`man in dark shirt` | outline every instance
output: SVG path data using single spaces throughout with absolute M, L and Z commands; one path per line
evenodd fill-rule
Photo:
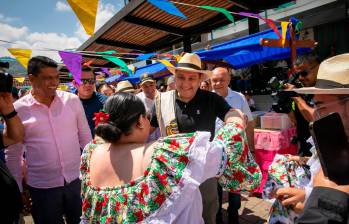
M 209 131 L 211 134 L 211 139 L 213 139 L 215 131 L 215 122 L 217 117 L 224 121 L 230 118 L 229 111 L 231 108 L 227 102 L 220 96 L 212 92 L 204 91 L 200 90 L 199 88 L 201 81 L 206 79 L 210 72 L 201 70 L 201 59 L 195 54 L 186 53 L 178 63 L 177 67 L 168 67 L 169 71 L 174 74 L 176 87 L 174 91 L 175 97 L 174 107 L 176 121 L 179 133 L 186 133 L 198 131 Z M 200 189 L 203 201 L 203 218 L 206 224 L 216 223 L 216 214 L 218 210 L 218 203 L 217 182 L 215 178 L 211 178 L 203 183 L 200 187 Z M 151 125 L 154 127 L 159 127 L 159 122 L 156 111 L 158 111 L 155 104 L 152 110 Z M 161 105 L 163 103 L 170 108 L 170 102 L 161 101 Z M 163 113 L 161 116 L 165 116 Z
M 289 113 L 290 117 L 297 126 L 297 135 L 298 141 L 300 145 L 299 150 L 299 155 L 304 156 L 311 156 L 310 148 L 313 147 L 307 141 L 310 136 L 309 128 L 309 122 L 313 121 L 314 115 L 314 109 L 312 104 L 312 100 L 313 96 L 308 94 L 309 95 L 303 95 L 292 98 L 294 102 L 294 110 Z M 317 56 L 312 53 L 308 53 L 310 54 L 303 55 L 297 58 L 294 67 L 296 72 L 300 74 L 298 80 L 302 83 L 304 87 L 311 87 L 315 85 L 317 76 L 317 72 L 319 67 L 319 61 Z M 295 87 L 291 84 L 287 84 L 287 89 L 292 89 Z
M 83 67 L 81 75 L 81 81 L 80 86 L 74 79 L 73 83 L 75 87 L 77 90 L 77 94 L 79 97 L 81 101 L 84 108 L 85 113 L 91 132 L 92 136 L 94 136 L 94 132 L 95 126 L 93 119 L 94 117 L 94 113 L 98 112 L 102 109 L 107 97 L 95 91 L 96 87 L 95 82 L 96 84 L 95 76 L 90 67 Z

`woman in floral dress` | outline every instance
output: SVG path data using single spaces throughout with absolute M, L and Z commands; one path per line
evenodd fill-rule
M 137 97 L 127 93 L 118 93 L 108 99 L 104 107 L 104 112 L 96 113 L 96 135 L 100 137 L 86 146 L 83 152 L 81 164 L 83 211 L 81 223 L 203 223 L 202 214 L 202 202 L 199 185 L 207 179 L 216 176 L 224 189 L 234 192 L 252 192 L 260 185 L 261 173 L 259 168 L 253 160 L 249 151 L 245 132 L 243 127 L 244 123 L 243 114 L 237 110 L 230 111 L 234 115 L 220 131 L 210 143 L 210 132 L 199 132 L 173 135 L 160 139 L 156 142 L 145 144 L 150 130 L 150 123 L 146 116 L 144 105 Z

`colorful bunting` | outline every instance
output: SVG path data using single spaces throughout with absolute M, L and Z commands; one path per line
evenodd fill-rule
M 282 34 L 282 46 L 284 47 L 286 39 L 287 27 L 288 29 L 289 22 L 281 22 Z
M 91 65 L 94 61 L 95 60 L 90 60 L 82 65 L 90 67 Z
M 8 50 L 16 59 L 24 68 L 27 68 L 29 60 L 31 56 L 32 50 L 28 49 L 27 49 L 9 48 Z
M 266 22 L 266 23 L 277 35 L 281 40 L 282 38 L 282 37 L 279 31 L 277 26 L 275 24 L 273 20 L 265 18 L 261 18 L 262 20 Z
M 110 51 L 98 52 L 94 52 L 97 54 L 111 55 L 117 52 L 114 50 L 108 50 Z
M 89 35 L 93 35 L 95 27 L 97 9 L 98 7 L 98 0 L 67 0 L 67 1 L 75 13 L 84 28 L 86 33 Z
M 57 89 L 62 91 L 66 91 L 70 88 L 66 85 L 59 85 Z
M 175 55 L 176 61 L 179 62 L 179 61 L 182 57 L 179 55 Z
M 25 81 L 25 77 L 16 77 L 14 78 L 17 82 L 22 83 Z
M 64 63 L 68 69 L 71 73 L 76 83 L 79 85 L 81 84 L 81 69 L 82 55 L 76 53 L 60 51 L 58 52 Z
M 148 0 L 148 2 L 152 4 L 156 7 L 172 15 L 174 15 L 182 18 L 185 19 L 187 18 L 173 3 L 169 2 L 166 0 Z
M 103 58 L 108 60 L 121 67 L 121 71 L 122 69 L 127 71 L 129 74 L 130 75 L 132 74 L 131 70 L 130 70 L 125 62 L 117 57 L 113 56 L 103 56 Z
M 246 12 L 239 12 L 238 14 L 242 16 L 249 17 L 253 17 L 261 19 L 262 18 L 259 14 Z
M 174 67 L 169 61 L 165 60 L 157 60 L 157 61 L 162 63 L 163 64 L 167 67 Z
M 234 25 L 235 23 L 235 21 L 233 16 L 228 10 L 224 8 L 210 6 L 204 5 L 203 6 L 199 6 L 199 8 L 202 8 L 210 10 L 217 11 L 225 15 L 229 21 L 230 20 Z
M 302 29 L 303 23 L 299 20 L 296 18 L 292 16 L 290 17 L 290 21 L 295 28 L 296 31 L 298 32 Z
M 155 55 L 157 54 L 155 53 L 146 53 L 148 54 L 144 54 L 137 57 L 136 60 L 143 61 L 141 60 L 146 60 L 150 58 Z
M 101 68 L 102 72 L 104 73 L 109 77 L 113 75 L 114 74 L 110 73 L 108 68 Z

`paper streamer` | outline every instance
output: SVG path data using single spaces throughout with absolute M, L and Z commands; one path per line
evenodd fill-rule
M 14 78 L 17 82 L 22 83 L 25 81 L 25 77 L 18 77 Z
M 281 22 L 282 34 L 282 46 L 284 47 L 286 39 L 287 27 L 288 29 L 289 22 Z
M 235 21 L 233 16 L 228 10 L 224 8 L 210 6 L 204 5 L 203 6 L 199 6 L 199 8 L 202 8 L 210 10 L 217 11 L 225 15 L 229 21 L 230 20 L 233 23 L 235 24 Z
M 169 61 L 162 59 L 164 60 L 157 60 L 157 61 L 162 63 L 163 64 L 167 67 L 174 67 Z
M 262 18 L 262 20 L 264 20 L 271 29 L 276 33 L 280 40 L 281 38 L 282 40 L 282 37 L 277 26 L 275 25 L 274 21 L 270 19 L 266 19 Z
M 16 59 L 23 67 L 27 69 L 28 63 L 31 56 L 32 50 L 28 49 L 10 48 L 8 48 L 8 50 Z
M 74 79 L 79 86 L 81 83 L 81 71 L 82 55 L 75 53 L 60 51 L 58 52 L 64 63 L 68 69 L 71 73 Z
M 155 53 L 146 53 L 148 54 L 144 54 L 137 57 L 136 60 L 143 61 L 141 60 L 146 60 L 150 58 L 155 55 L 157 54 Z
M 185 19 L 187 18 L 173 3 L 169 2 L 166 0 L 149 0 L 147 1 L 156 7 L 172 15 L 174 15 L 182 18 Z
M 88 35 L 92 35 L 94 33 L 98 4 L 98 0 L 67 0 L 67 1 L 75 13 L 83 27 L 84 27 L 85 31 Z
M 128 67 L 126 63 L 122 60 L 114 56 L 103 56 L 103 58 L 104 58 L 121 67 L 121 69 L 126 70 L 129 74 L 130 76 L 132 73 L 132 72 Z

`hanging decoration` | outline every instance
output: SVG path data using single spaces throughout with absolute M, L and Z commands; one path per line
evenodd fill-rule
M 98 0 L 67 0 L 67 1 L 75 13 L 83 27 L 88 35 L 93 35 L 95 27 L 96 17 L 98 5 Z
M 135 59 L 140 61 L 144 60 L 147 60 L 154 56 L 155 55 L 157 54 L 155 53 L 149 53 L 141 55 L 140 55 Z
M 58 52 L 62 60 L 72 75 L 75 81 L 79 86 L 81 83 L 81 69 L 82 57 L 80 54 L 69 52 L 60 51 Z
M 163 64 L 167 67 L 174 67 L 173 64 L 172 64 L 167 60 L 163 59 L 161 60 L 157 60 L 157 61 L 162 63 Z
M 28 49 L 12 48 L 8 48 L 8 50 L 16 59 L 23 67 L 27 69 L 28 63 L 32 53 L 32 50 Z
M 125 62 L 117 57 L 113 56 L 101 56 L 105 59 L 108 60 L 117 65 L 121 67 L 121 70 L 127 71 L 127 72 L 130 76 L 132 73 L 132 71 L 130 70 Z
M 156 7 L 172 15 L 180 17 L 183 19 L 185 19 L 187 18 L 173 3 L 166 0 L 149 0 L 147 1 Z
M 17 82 L 21 83 L 24 83 L 25 79 L 25 77 L 16 77 L 14 78 Z
M 217 11 L 225 15 L 229 21 L 230 20 L 235 26 L 235 21 L 233 16 L 227 9 L 219 7 L 216 7 L 205 5 L 201 6 L 198 7 L 201 8 L 209 10 Z
M 284 47 L 286 39 L 287 27 L 288 29 L 289 22 L 281 22 L 282 34 L 282 46 Z

